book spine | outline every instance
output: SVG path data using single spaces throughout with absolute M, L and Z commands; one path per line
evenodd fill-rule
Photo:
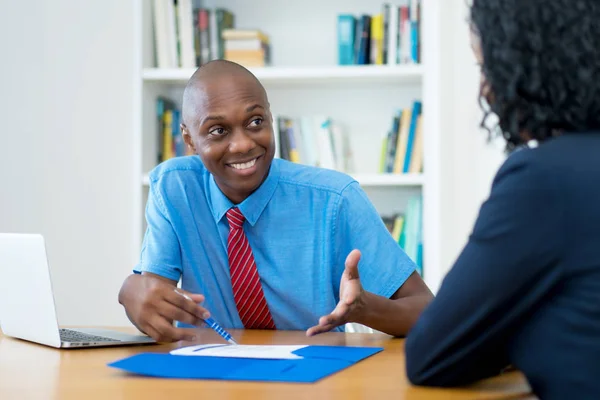
M 354 64 L 355 28 L 356 23 L 355 18 L 351 15 L 344 14 L 338 16 L 338 65 L 350 65 Z
M 404 158 L 403 172 L 408 174 L 411 161 L 412 152 L 417 123 L 418 117 L 421 112 L 421 102 L 416 100 L 413 104 L 413 108 L 411 117 L 411 121 L 407 143 L 405 159 Z
M 387 64 L 390 50 L 389 45 L 390 26 L 391 20 L 391 6 L 388 2 L 383 5 L 382 16 L 383 33 L 382 42 L 382 64 Z
M 211 58 L 210 40 L 209 21 L 209 13 L 210 13 L 208 9 L 199 9 L 199 24 L 200 46 L 200 58 L 201 64 L 207 63 Z

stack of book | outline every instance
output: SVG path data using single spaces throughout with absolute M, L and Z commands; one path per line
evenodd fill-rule
M 181 118 L 181 111 L 173 101 L 164 97 L 158 97 L 156 103 L 158 131 L 157 156 L 157 164 L 174 157 L 183 156 L 192 154 L 190 149 L 185 144 L 181 132 L 180 126 Z
M 304 116 L 297 118 L 275 115 L 273 125 L 276 146 L 275 155 L 280 158 L 307 165 L 336 170 L 349 173 L 353 171 L 352 155 L 348 139 L 344 133 L 341 126 L 327 116 Z
M 422 117 L 422 104 L 420 100 L 415 100 L 412 107 L 405 108 L 400 110 L 393 116 L 391 127 L 383 141 L 379 169 L 381 173 L 419 173 L 423 172 L 423 140 Z
M 153 25 L 156 62 L 156 68 L 195 68 L 212 60 L 224 58 L 224 46 L 222 32 L 227 29 L 231 29 L 235 27 L 234 16 L 228 9 L 220 8 L 210 9 L 193 7 L 193 0 L 153 0 Z
M 396 214 L 391 216 L 382 216 L 383 221 L 391 235 L 405 252 L 410 259 L 414 261 L 417 266 L 417 271 L 421 276 L 423 273 L 423 263 L 422 204 L 422 196 L 410 196 L 405 212 Z
M 222 36 L 224 41 L 224 59 L 232 61 L 247 67 L 262 67 L 270 64 L 270 53 L 269 38 L 262 32 L 258 30 L 227 29 L 222 32 Z
M 420 0 L 409 0 L 409 5 L 399 6 L 385 3 L 382 8 L 382 12 L 374 15 L 365 14 L 357 16 L 349 14 L 338 14 L 337 28 L 338 44 L 338 65 L 359 65 L 368 64 L 383 65 L 414 64 L 420 62 Z

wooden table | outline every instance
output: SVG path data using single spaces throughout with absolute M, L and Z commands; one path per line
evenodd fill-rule
M 308 338 L 301 332 L 277 331 L 235 331 L 231 334 L 242 344 L 316 344 L 384 347 L 384 351 L 314 384 L 300 384 L 161 379 L 129 375 L 119 370 L 107 367 L 107 363 L 143 351 L 166 352 L 177 347 L 194 344 L 190 342 L 180 342 L 172 344 L 143 346 L 60 350 L 6 337 L 0 336 L 0 399 L 131 399 L 167 399 L 171 400 L 198 399 L 228 400 L 233 399 L 281 399 L 288 400 L 300 398 L 316 399 L 448 399 L 532 399 L 528 385 L 520 373 L 513 371 L 466 388 L 452 389 L 418 388 L 410 385 L 405 375 L 403 341 L 382 334 L 330 333 Z M 198 329 L 198 339 L 195 343 L 221 343 L 220 337 L 209 329 Z

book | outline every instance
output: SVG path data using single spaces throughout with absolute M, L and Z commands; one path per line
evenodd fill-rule
M 259 30 L 224 29 L 222 33 L 224 44 L 224 59 L 232 61 L 247 67 L 263 67 L 270 64 L 270 48 L 268 36 Z
M 338 24 L 337 28 L 338 42 L 338 65 L 352 65 L 354 62 L 354 50 L 355 30 L 356 20 L 354 16 L 349 14 L 338 15 Z
M 382 4 L 381 12 L 376 14 L 362 14 L 357 16 L 347 13 L 341 12 L 337 18 L 338 65 L 363 65 L 367 64 L 382 65 L 415 64 L 421 61 L 420 29 L 421 23 L 421 0 L 406 0 L 404 5 L 395 5 L 386 2 Z M 349 53 L 352 48 L 352 57 Z

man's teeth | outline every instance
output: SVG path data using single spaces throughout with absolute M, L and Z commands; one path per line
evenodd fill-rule
M 256 161 L 256 159 L 254 159 L 250 161 L 245 163 L 231 164 L 232 167 L 236 169 L 241 170 L 245 169 L 250 168 L 255 165 Z

